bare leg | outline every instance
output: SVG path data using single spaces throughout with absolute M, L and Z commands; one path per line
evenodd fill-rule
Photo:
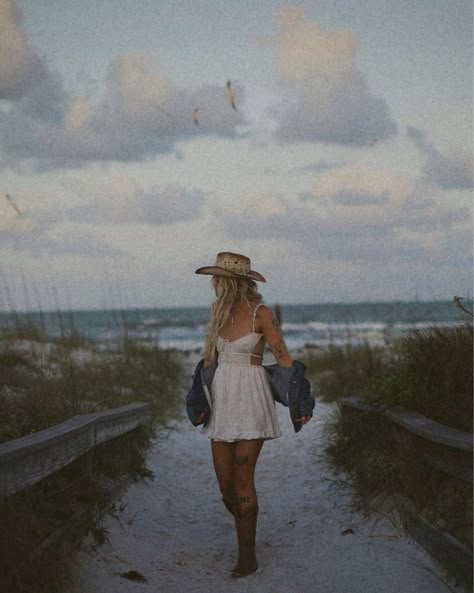
M 254 478 L 256 465 L 263 443 L 263 439 L 256 439 L 254 440 L 243 440 L 235 443 L 234 461 L 232 469 L 232 481 L 237 497 L 237 510 L 240 514 L 244 513 L 250 508 L 255 508 L 257 506 L 257 496 L 255 488 Z
M 236 497 L 235 518 L 239 550 L 239 556 L 237 564 L 231 574 L 235 577 L 244 576 L 256 571 L 257 566 L 255 547 L 256 527 L 258 511 L 258 503 L 254 480 L 255 469 L 258 458 L 263 445 L 263 439 L 237 441 L 235 446 L 233 470 L 233 484 Z
M 233 466 L 236 443 L 211 440 L 211 444 L 213 460 L 215 470 L 220 490 L 222 494 L 224 504 L 231 514 L 234 514 L 236 501 L 236 497 L 233 482 Z

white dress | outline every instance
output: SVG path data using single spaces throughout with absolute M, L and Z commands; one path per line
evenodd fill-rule
M 252 332 L 233 341 L 225 340 L 219 336 L 217 340 L 218 364 L 211 388 L 211 396 L 212 408 L 210 421 L 203 431 L 210 439 L 231 442 L 250 439 L 272 439 L 281 436 L 274 400 L 263 365 L 251 365 L 251 356 L 255 357 L 254 351 L 263 334 Z M 255 308 L 253 320 L 253 330 L 255 322 Z

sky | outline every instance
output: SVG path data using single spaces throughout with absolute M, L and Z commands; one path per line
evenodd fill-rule
M 304 0 L 286 5 L 275 0 L 40 0 L 0 0 L 0 309 L 154 307 L 206 305 L 213 298 L 208 277 L 193 274 L 197 267 L 213 264 L 218 251 L 232 251 L 250 256 L 253 269 L 267 277 L 261 291 L 268 302 L 301 303 L 452 299 L 453 295 L 472 296 L 472 132 L 473 128 L 472 5 L 471 0 Z M 229 80 L 234 98 L 234 110 L 226 87 Z

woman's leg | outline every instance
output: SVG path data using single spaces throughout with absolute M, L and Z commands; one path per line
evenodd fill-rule
M 233 471 L 233 484 L 236 497 L 235 518 L 239 549 L 239 556 L 237 564 L 232 572 L 232 576 L 238 577 L 254 572 L 257 567 L 255 548 L 256 527 L 258 511 L 258 501 L 254 481 L 255 468 L 263 443 L 262 439 L 238 441 L 235 445 Z
M 233 471 L 234 455 L 236 443 L 232 442 L 226 442 L 211 440 L 211 444 L 214 467 L 220 490 L 222 494 L 224 504 L 230 513 L 234 514 L 236 500 L 235 497 L 235 491 L 233 485 Z
M 254 477 L 257 460 L 263 445 L 263 439 L 255 439 L 253 440 L 247 440 L 237 441 L 235 444 L 234 461 L 232 471 L 233 477 L 232 481 L 235 491 L 237 499 L 237 509 L 240 514 L 245 513 L 248 509 L 257 507 L 257 496 L 254 481 Z

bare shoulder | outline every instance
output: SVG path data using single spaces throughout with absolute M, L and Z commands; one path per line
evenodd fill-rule
M 275 314 L 271 308 L 264 304 L 260 305 L 256 312 L 256 322 L 259 329 L 264 330 L 269 327 L 274 327 L 272 328 L 278 329 L 278 322 L 276 318 Z
M 258 317 L 262 319 L 270 319 L 275 316 L 271 308 L 266 305 L 262 303 L 258 304 L 257 303 L 256 317 Z
M 293 360 L 287 349 L 277 318 L 273 310 L 267 306 L 263 306 L 258 309 L 257 315 L 256 326 L 260 332 L 264 334 L 266 340 L 279 365 L 287 367 L 292 366 Z

